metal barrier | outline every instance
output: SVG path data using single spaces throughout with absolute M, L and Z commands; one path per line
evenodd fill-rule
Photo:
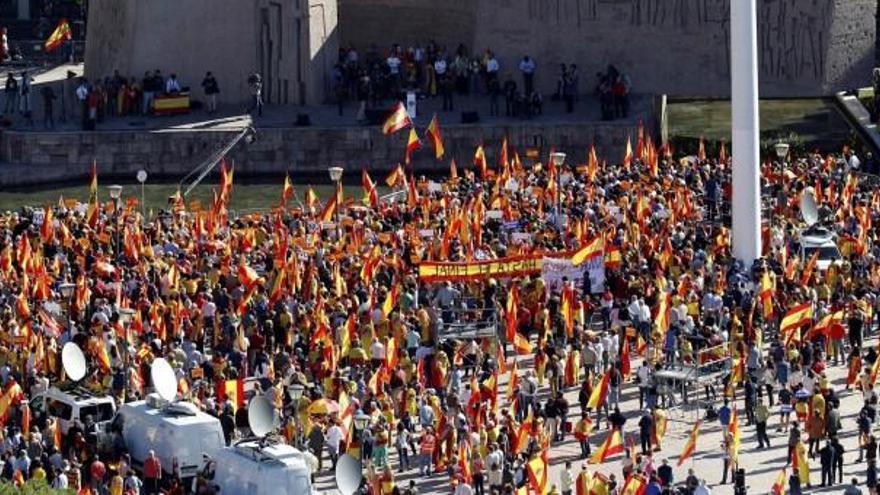
M 443 309 L 434 307 L 430 309 L 436 330 L 435 334 L 437 342 L 453 339 L 460 340 L 486 338 L 499 338 L 498 314 L 495 309 L 473 308 L 457 308 Z

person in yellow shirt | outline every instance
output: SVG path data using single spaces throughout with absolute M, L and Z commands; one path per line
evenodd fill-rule
M 118 472 L 114 471 L 111 478 L 109 486 L 109 495 L 123 495 L 124 491 L 124 481 L 122 477 Z

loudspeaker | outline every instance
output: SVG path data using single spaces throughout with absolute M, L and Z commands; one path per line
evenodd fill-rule
M 365 110 L 365 118 L 367 125 L 383 125 L 387 112 L 384 110 L 370 109 Z
M 299 127 L 311 126 L 310 115 L 306 113 L 299 113 L 297 117 L 295 125 Z
M 464 124 L 476 123 L 479 122 L 479 116 L 478 112 L 474 111 L 467 111 L 465 112 L 461 112 L 461 123 Z

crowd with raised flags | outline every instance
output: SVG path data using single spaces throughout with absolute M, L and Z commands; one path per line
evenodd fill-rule
M 770 214 L 763 230 L 763 257 L 748 267 L 732 259 L 729 227 L 730 161 L 725 150 L 710 158 L 704 142 L 694 156 L 655 142 L 641 125 L 620 163 L 593 147 L 553 161 L 544 149 L 528 158 L 508 141 L 478 144 L 472 157 L 447 157 L 436 116 L 424 133 L 439 159 L 450 160 L 448 177 L 425 178 L 404 163 L 391 167 L 383 183 L 402 194 L 381 197 L 369 170 L 361 170 L 362 198 L 341 187 L 323 199 L 287 175 L 268 211 L 235 217 L 229 211 L 234 171 L 223 163 L 210 206 L 188 205 L 179 194 L 161 214 L 144 218 L 135 198 L 109 202 L 98 193 L 100 163 L 91 168 L 88 200 L 0 213 L 0 399 L 2 480 L 20 485 L 35 479 L 89 493 L 106 486 L 140 494 L 138 477 L 121 448 L 99 453 L 79 427 L 62 436 L 51 410 L 31 411 L 27 399 L 66 380 L 59 353 L 65 342 L 76 342 L 87 355 L 89 372 L 80 385 L 125 403 L 152 391 L 148 370 L 153 358 L 165 357 L 177 372 L 179 396 L 220 419 L 227 442 L 246 434 L 248 401 L 255 395 L 267 395 L 283 418 L 277 432 L 291 444 L 328 459 L 320 478 L 343 452 L 362 458 L 366 471 L 363 494 L 425 493 L 427 484 L 445 478 L 457 495 L 509 494 L 654 495 L 676 491 L 707 495 L 712 485 L 741 477 L 741 454 L 757 448 L 743 441 L 754 427 L 759 443 L 789 446 L 772 491 L 797 493 L 819 479 L 810 473 L 821 465 L 823 483 L 842 483 L 841 429 L 857 425 L 840 410 L 840 400 L 856 393 L 859 406 L 859 455 L 867 485 L 875 494 L 878 347 L 869 343 L 876 329 L 880 267 L 874 222 L 880 211 L 878 180 L 850 169 L 850 152 L 767 160 L 761 171 Z M 687 441 L 681 453 L 668 449 L 669 409 L 678 406 L 657 375 L 666 368 L 726 361 L 732 365 L 706 388 L 701 416 L 680 428 Z M 813 195 L 825 226 L 837 235 L 840 258 L 827 265 L 798 245 L 802 196 Z M 723 429 L 723 479 L 707 479 L 709 472 L 680 471 L 720 448 L 699 437 L 718 422 Z M 390 113 L 384 133 L 412 130 L 406 154 L 420 141 L 402 104 Z M 164 493 L 189 492 L 172 475 L 161 479 Z M 459 334 L 492 321 L 490 334 Z M 209 479 L 198 479 L 196 493 L 213 493 Z M 306 389 L 296 402 L 285 391 L 295 384 Z M 574 457 L 558 454 L 569 443 L 576 446 Z M 623 396 L 638 391 L 638 408 Z

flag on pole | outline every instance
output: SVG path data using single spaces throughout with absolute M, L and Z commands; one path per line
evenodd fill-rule
M 377 189 L 375 184 L 372 180 L 367 171 L 363 168 L 362 173 L 362 184 L 364 191 L 364 199 L 372 208 L 378 208 L 379 204 L 379 199 Z
M 72 32 L 67 19 L 62 18 L 54 30 L 45 42 L 44 47 L 46 52 L 50 53 L 60 47 L 64 42 L 72 39 Z
M 289 175 L 285 175 L 282 193 L 281 201 L 281 205 L 284 206 L 286 205 L 290 197 L 293 195 L 294 191 L 293 186 L 290 180 Z
M 604 462 L 608 458 L 613 455 L 623 452 L 624 448 L 622 436 L 621 432 L 618 428 L 614 428 L 601 445 L 598 447 L 589 460 L 589 463 L 594 464 L 599 464 Z
M 435 158 L 438 159 L 443 158 L 445 151 L 438 119 L 436 113 L 435 113 L 432 118 L 426 131 L 426 137 L 430 140 L 435 152 Z
M 533 490 L 539 495 L 545 495 L 549 492 L 548 471 L 546 463 L 542 456 L 537 455 L 528 462 L 527 467 L 529 482 Z
M 812 303 L 808 302 L 790 308 L 780 322 L 780 332 L 784 332 L 795 329 L 806 324 L 811 322 L 813 315 Z
M 386 136 L 408 127 L 412 127 L 412 122 L 402 102 L 398 102 L 392 109 L 388 117 L 383 125 L 383 132 Z
M 405 151 L 404 161 L 408 166 L 411 162 L 412 155 L 416 150 L 420 149 L 422 145 L 415 128 L 411 126 L 409 133 L 408 139 Z
M 699 435 L 699 429 L 701 424 L 701 420 L 698 420 L 695 424 L 690 435 L 681 455 L 680 456 L 678 462 L 678 466 L 681 466 L 685 460 L 692 456 L 695 450 L 696 444 L 697 439 Z
M 598 409 L 605 401 L 608 393 L 611 374 L 611 369 L 609 368 L 603 375 L 599 382 L 594 387 L 588 400 L 587 407 L 594 410 Z
M 575 253 L 571 260 L 574 266 L 578 266 L 590 259 L 597 256 L 602 256 L 604 247 L 604 235 L 600 235 L 587 243 Z

